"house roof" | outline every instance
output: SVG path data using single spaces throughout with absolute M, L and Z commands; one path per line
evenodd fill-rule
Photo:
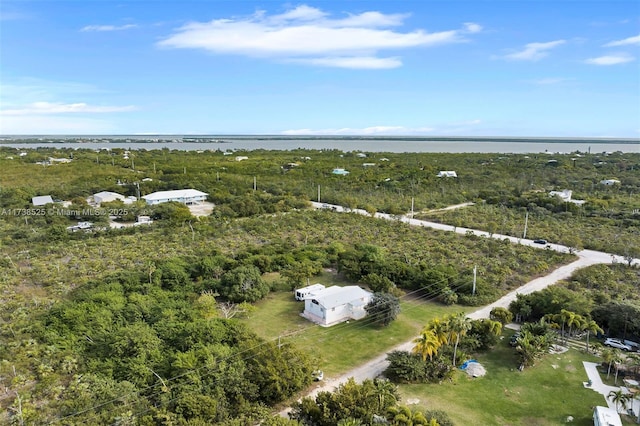
M 357 286 L 347 286 L 343 287 L 335 286 L 331 286 L 315 294 L 313 299 L 317 301 L 319 305 L 323 306 L 324 308 L 329 309 L 352 302 L 359 303 L 361 298 L 371 296 L 371 293 Z
M 94 194 L 94 198 L 97 197 L 104 199 L 108 198 L 115 199 L 122 199 L 126 198 L 122 195 L 114 192 L 106 191 L 101 191 L 101 192 Z
M 155 192 L 141 197 L 146 200 L 159 200 L 170 199 L 191 198 L 205 196 L 209 194 L 193 189 L 183 189 L 181 190 L 163 191 Z
M 42 206 L 51 203 L 53 203 L 53 198 L 49 195 L 45 195 L 47 196 L 37 196 L 32 198 L 32 204 L 35 206 Z

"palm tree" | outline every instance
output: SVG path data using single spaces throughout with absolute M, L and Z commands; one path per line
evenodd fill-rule
M 566 345 L 566 337 L 564 332 L 565 328 L 565 324 L 572 323 L 572 325 L 575 321 L 575 316 L 577 315 L 573 312 L 563 309 L 562 309 L 559 315 L 560 319 L 562 323 L 562 329 L 561 334 L 563 339 Z
M 568 317 L 567 324 L 569 327 L 569 331 L 568 336 L 572 336 L 574 326 L 579 329 L 585 321 L 584 317 L 578 314 L 572 313 L 573 315 Z M 566 338 L 565 341 L 566 343 Z
M 413 353 L 420 354 L 422 357 L 423 361 L 426 361 L 427 355 L 431 361 L 433 356 L 437 353 L 442 344 L 436 335 L 433 329 L 425 328 L 418 337 L 413 340 L 413 342 L 415 345 L 412 350 Z
M 619 362 L 621 359 L 621 355 L 618 349 L 611 348 L 605 348 L 601 350 L 601 355 L 604 361 L 608 363 L 607 380 L 609 377 L 612 364 Z
M 586 352 L 589 353 L 589 340 L 590 334 L 591 332 L 596 333 L 604 333 L 604 331 L 594 320 L 589 318 L 585 318 L 585 321 L 583 322 L 580 329 L 587 332 L 586 347 Z
M 446 326 L 446 322 L 445 322 L 437 318 L 430 321 L 425 328 L 433 331 L 440 345 L 440 346 L 445 345 L 449 343 L 448 334 Z
M 632 396 L 633 395 L 625 393 L 620 389 L 616 391 L 611 391 L 608 395 L 608 399 L 609 399 L 616 404 L 617 411 L 620 412 L 619 406 L 621 405 L 623 409 L 626 408 L 627 402 L 631 400 Z
M 388 409 L 389 424 L 396 426 L 416 426 L 420 425 L 429 426 L 439 426 L 437 422 L 428 421 L 425 416 L 421 411 L 412 411 L 408 406 L 395 406 Z
M 386 379 L 374 379 L 373 382 L 374 389 L 373 391 L 375 395 L 377 403 L 377 413 L 384 413 L 387 409 L 389 407 L 394 405 L 398 402 L 400 398 L 398 394 L 397 387 L 394 383 Z
M 446 323 L 450 341 L 455 339 L 453 358 L 452 362 L 455 367 L 456 364 L 457 349 L 459 343 L 460 337 L 464 336 L 471 328 L 471 321 L 463 312 L 457 313 L 459 314 L 452 315 L 448 318 Z

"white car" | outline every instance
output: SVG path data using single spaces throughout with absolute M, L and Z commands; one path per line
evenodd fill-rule
M 608 338 L 604 340 L 604 345 L 619 349 L 626 351 L 631 351 L 632 349 L 631 347 L 620 340 L 618 339 Z

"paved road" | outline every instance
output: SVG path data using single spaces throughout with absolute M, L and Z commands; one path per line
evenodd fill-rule
M 533 280 L 504 296 L 495 302 L 468 314 L 468 318 L 475 319 L 488 318 L 491 310 L 495 307 L 508 307 L 511 302 L 516 299 L 517 294 L 529 294 L 543 289 L 561 280 L 568 278 L 578 269 L 601 263 L 624 263 L 625 261 L 623 257 L 593 250 L 582 250 L 577 253 L 578 260 L 558 268 L 547 275 Z M 404 216 L 394 216 L 382 213 L 376 213 L 374 217 L 390 220 L 398 220 L 412 225 L 454 232 L 461 234 L 473 233 L 475 235 L 498 239 L 507 239 L 513 243 L 531 246 L 542 249 L 548 249 L 568 253 L 569 249 L 565 246 L 553 243 L 545 245 L 536 244 L 531 240 L 496 234 L 491 235 L 487 232 L 414 219 Z M 387 368 L 386 353 L 377 357 L 337 378 L 327 378 L 322 385 L 312 390 L 307 396 L 315 397 L 319 391 L 332 391 L 340 384 L 344 383 L 352 376 L 358 383 L 368 378 L 372 379 L 379 376 Z M 345 212 L 349 211 L 365 215 L 370 215 L 365 210 L 350 210 L 339 206 L 313 202 L 314 208 L 329 209 L 340 212 Z M 410 341 L 397 346 L 390 350 L 411 350 L 414 344 Z M 632 264 L 640 266 L 640 259 L 634 259 Z M 281 415 L 286 417 L 289 409 L 281 411 Z

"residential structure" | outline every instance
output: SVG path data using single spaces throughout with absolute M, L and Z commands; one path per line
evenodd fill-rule
M 306 287 L 294 290 L 294 296 L 296 300 L 301 301 L 307 299 L 305 298 L 314 297 L 318 293 L 326 288 L 324 285 L 318 283 Z
M 166 202 L 174 201 L 189 205 L 194 204 L 199 204 L 207 199 L 208 194 L 194 189 L 181 189 L 183 190 L 161 191 L 152 193 L 141 197 L 150 205 L 154 205 Z
M 373 294 L 357 286 L 347 286 L 343 287 L 335 286 L 331 286 L 314 294 L 313 297 L 305 299 L 305 307 L 304 311 L 301 315 L 311 321 L 325 327 L 331 326 L 352 319 L 357 320 L 366 316 L 365 306 L 371 301 Z
M 32 202 L 33 206 L 43 206 L 54 202 L 51 196 L 49 195 L 45 195 L 47 196 L 40 196 L 32 197 Z
M 608 186 L 611 186 L 616 184 L 620 184 L 620 181 L 616 179 L 608 179 L 604 180 L 601 180 L 600 183 L 601 184 Z
M 438 177 L 452 177 L 457 178 L 457 174 L 456 171 L 440 171 L 437 176 Z
M 125 198 L 123 195 L 113 192 L 105 191 L 101 191 L 101 192 L 94 194 L 90 197 L 90 203 L 97 205 L 99 205 L 104 202 L 112 202 L 118 200 L 125 202 Z
M 554 197 L 552 196 L 559 197 L 562 201 L 569 202 L 574 204 L 581 205 L 585 203 L 585 201 L 583 200 L 573 200 L 572 197 L 572 190 L 564 189 L 566 190 L 560 191 L 551 191 L 549 192 L 549 196 Z
M 349 174 L 349 171 L 348 171 L 343 168 L 336 168 L 334 169 L 333 169 L 332 173 L 336 175 L 345 175 Z

